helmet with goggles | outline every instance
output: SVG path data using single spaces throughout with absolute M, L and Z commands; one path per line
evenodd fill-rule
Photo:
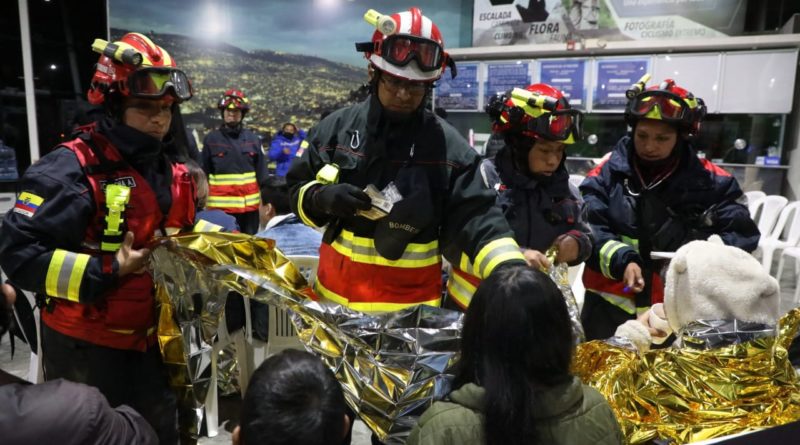
M 415 6 L 406 11 L 387 16 L 370 9 L 364 16 L 365 20 L 377 28 L 370 42 L 355 43 L 357 51 L 364 52 L 366 57 L 375 68 L 400 78 L 413 81 L 434 81 L 440 78 L 446 66 L 450 66 L 452 78 L 456 75 L 455 63 L 444 50 L 444 43 L 438 27 Z
M 646 75 L 626 92 L 629 99 L 625 112 L 626 122 L 633 128 L 640 119 L 650 119 L 659 120 L 675 125 L 681 130 L 690 135 L 696 135 L 699 131 L 701 123 L 706 114 L 706 107 L 704 101 L 700 98 L 696 97 L 690 92 L 676 85 L 673 79 L 665 79 L 660 85 L 644 88 L 650 75 Z
M 574 144 L 581 136 L 581 111 L 571 108 L 563 93 L 548 84 L 540 83 L 531 85 L 523 89 L 516 88 L 505 94 L 492 98 L 485 110 L 491 117 L 493 121 L 493 131 L 505 135 L 518 135 L 561 142 L 567 144 Z
M 234 89 L 228 89 L 223 95 L 218 104 L 218 109 L 221 110 L 229 109 L 231 110 L 238 109 L 244 114 L 250 109 L 249 100 L 242 91 Z
M 96 67 L 87 96 L 90 103 L 96 105 L 104 103 L 108 95 L 117 94 L 122 96 L 155 99 L 171 94 L 179 102 L 190 99 L 194 93 L 191 84 L 185 73 L 177 68 L 175 62 L 166 50 L 155 44 L 147 37 L 138 33 L 128 33 L 115 43 L 96 38 L 92 46 L 93 50 L 101 54 Z

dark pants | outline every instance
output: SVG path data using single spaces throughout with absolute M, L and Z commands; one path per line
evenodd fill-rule
M 581 314 L 581 320 L 587 340 L 605 339 L 613 336 L 618 326 L 622 324 L 627 320 L 636 318 L 635 315 L 630 314 L 605 300 L 602 296 L 590 291 L 586 291 L 583 308 Z
M 230 215 L 234 216 L 236 220 L 239 227 L 240 232 L 247 234 L 254 235 L 258 232 L 259 224 L 259 216 L 258 211 L 251 211 L 253 212 L 237 213 L 230 213 Z
M 177 416 L 177 398 L 168 385 L 168 378 L 157 345 L 144 352 L 116 349 L 96 345 L 59 333 L 43 324 L 42 331 L 43 362 L 46 381 L 60 378 L 96 387 L 107 399 L 111 406 L 128 405 L 142 415 L 156 431 L 161 445 L 178 443 Z

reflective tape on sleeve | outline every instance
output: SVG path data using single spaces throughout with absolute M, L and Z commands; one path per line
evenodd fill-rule
M 484 246 L 476 255 L 474 263 L 475 275 L 484 279 L 491 273 L 496 266 L 504 262 L 517 259 L 525 262 L 525 258 L 515 240 L 511 236 L 494 240 Z
M 610 279 L 616 279 L 612 275 L 610 269 L 614 254 L 620 249 L 629 245 L 615 240 L 610 240 L 605 243 L 600 250 L 599 255 L 599 261 L 601 272 L 604 276 Z
M 88 262 L 91 257 L 87 254 L 82 254 L 70 252 L 65 250 L 57 249 L 53 254 L 49 264 L 46 277 L 45 288 L 47 295 L 72 301 L 79 302 L 79 293 L 81 284 Z

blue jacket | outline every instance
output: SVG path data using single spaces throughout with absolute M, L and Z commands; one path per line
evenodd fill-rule
M 563 160 L 552 177 L 538 179 L 518 171 L 513 162 L 511 147 L 505 146 L 497 152 L 495 159 L 484 159 L 481 163 L 480 170 L 487 187 L 497 190 L 498 196 L 497 201 L 514 233 L 514 237 L 520 247 L 533 249 L 544 253 L 562 235 L 572 236 L 579 244 L 579 256 L 571 265 L 579 264 L 587 259 L 592 250 L 592 241 L 590 228 L 583 219 L 581 213 L 582 200 L 578 190 L 569 184 L 569 176 Z
M 257 237 L 273 239 L 276 243 L 276 247 L 282 251 L 285 255 L 300 255 L 319 256 L 319 248 L 322 241 L 322 234 L 306 225 L 296 215 L 291 215 L 274 226 L 264 230 L 256 234 Z
M 593 234 L 595 243 L 584 274 L 584 283 L 587 290 L 631 298 L 613 290 L 617 287 L 622 288 L 620 281 L 627 265 L 632 261 L 645 266 L 650 260 L 639 255 L 642 232 L 646 234 L 652 251 L 674 251 L 689 241 L 708 238 L 711 234 L 718 234 L 726 244 L 751 252 L 757 247 L 760 236 L 757 226 L 750 217 L 747 207 L 740 202 L 743 194 L 735 178 L 706 159 L 699 159 L 690 142 L 681 147 L 677 169 L 657 186 L 645 191 L 630 161 L 634 149 L 632 139 L 626 135 L 620 140 L 608 159 L 588 173 L 580 188 L 585 202 L 584 212 Z M 656 295 L 663 291 L 653 286 L 653 302 L 657 301 Z
M 291 140 L 286 138 L 281 131 L 274 137 L 270 145 L 268 156 L 270 161 L 276 162 L 276 169 L 275 174 L 281 177 L 285 177 L 289 169 L 290 164 L 303 140 L 303 135 L 299 130 Z

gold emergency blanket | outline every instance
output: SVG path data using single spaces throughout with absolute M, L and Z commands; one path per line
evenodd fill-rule
M 787 349 L 800 324 L 800 308 L 791 311 L 781 319 L 777 337 L 771 336 L 711 349 L 699 349 L 686 346 L 679 348 L 673 347 L 641 353 L 605 341 L 593 341 L 578 345 L 573 365 L 575 374 L 588 384 L 599 390 L 608 400 L 620 423 L 629 444 L 640 444 L 656 438 L 668 439 L 681 444 L 779 425 L 800 419 L 800 384 L 788 358 Z
M 369 315 L 347 309 L 337 304 L 316 302 L 309 299 L 310 291 L 297 269 L 274 246 L 274 241 L 238 234 L 212 233 L 195 233 L 172 237 L 153 251 L 151 264 L 161 307 L 159 339 L 165 361 L 170 368 L 173 387 L 177 389 L 183 408 L 180 418 L 184 444 L 196 438 L 202 418 L 202 409 L 208 387 L 210 355 L 228 293 L 234 291 L 254 300 L 271 304 L 289 310 L 301 341 L 325 361 L 342 385 L 347 403 L 383 442 L 402 444 L 419 416 L 432 402 L 448 393 L 452 377 L 449 372 L 456 359 L 463 316 L 458 312 L 424 306 L 378 315 Z

